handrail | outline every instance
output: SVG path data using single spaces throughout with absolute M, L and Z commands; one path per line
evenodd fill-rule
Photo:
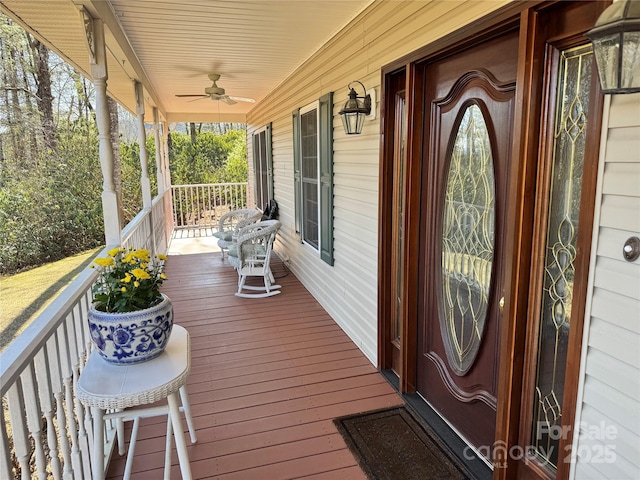
M 247 183 L 236 183 L 202 184 L 176 185 L 171 186 L 174 229 L 211 228 L 216 228 L 221 216 L 229 211 L 246 208 L 247 204 Z
M 0 355 L 0 393 L 6 408 L 0 418 L 0 478 L 31 478 L 33 473 L 41 479 L 51 475 L 56 480 L 64 478 L 91 478 L 91 413 L 75 397 L 75 386 L 92 346 L 86 320 L 91 298 L 91 288 L 97 276 L 96 270 L 85 269 L 71 283 Z M 151 208 L 141 211 L 122 231 L 122 245 L 148 249 L 155 254 L 166 253 L 171 224 L 164 213 L 170 211 L 170 190 L 154 199 Z M 102 251 L 103 255 L 114 246 L 108 246 Z

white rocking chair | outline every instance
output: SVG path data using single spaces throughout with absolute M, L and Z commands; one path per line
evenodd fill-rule
M 275 280 L 270 267 L 270 260 L 273 244 L 277 233 L 281 226 L 280 222 L 276 220 L 266 220 L 245 227 L 239 231 L 236 244 L 229 248 L 229 262 L 236 267 L 239 276 L 238 281 L 238 290 L 235 296 L 250 298 L 258 298 L 267 297 L 279 294 L 281 286 L 275 284 Z M 262 277 L 265 286 L 254 286 L 246 285 L 247 277 Z M 247 290 L 254 293 L 248 293 L 243 290 Z
M 256 222 L 262 217 L 262 212 L 256 209 L 239 209 L 228 212 L 219 219 L 218 231 L 212 234 L 218 239 L 218 246 L 221 250 L 223 259 L 225 256 L 225 251 L 228 251 L 229 247 L 235 244 L 239 230 L 246 226 Z

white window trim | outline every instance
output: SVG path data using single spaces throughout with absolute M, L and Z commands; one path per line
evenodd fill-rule
M 317 192 L 318 203 L 317 210 L 318 227 L 317 238 L 318 247 L 317 248 L 306 241 L 304 232 L 305 224 L 304 207 L 302 207 L 302 219 L 300 227 L 302 243 L 315 252 L 320 254 L 321 250 L 322 230 L 320 192 L 320 108 L 319 101 L 317 100 L 299 109 L 299 122 L 301 122 L 304 114 L 316 109 L 316 156 L 317 160 L 316 164 Z M 304 194 L 303 181 L 301 176 L 300 191 L 302 204 L 304 205 Z M 301 157 L 300 164 L 301 173 L 303 168 L 302 164 L 303 159 Z M 302 153 L 302 146 L 300 143 L 299 148 Z M 300 142 L 302 142 L 302 135 L 300 135 Z

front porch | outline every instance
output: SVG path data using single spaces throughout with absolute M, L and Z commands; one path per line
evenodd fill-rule
M 237 274 L 206 233 L 190 235 L 191 229 L 165 231 L 167 193 L 155 199 L 152 209 L 141 212 L 123 231 L 123 244 L 168 251 L 167 280 L 162 289 L 174 302 L 175 322 L 186 328 L 191 336 L 191 373 L 187 384 L 198 441 L 194 446 L 187 442 L 193 478 L 203 478 L 365 478 L 331 420 L 336 417 L 402 404 L 403 400 L 279 258 L 273 259 L 273 272 L 282 288 L 281 295 L 262 299 L 236 298 Z M 0 355 L 1 391 L 6 400 L 5 416 L 0 416 L 0 478 L 31 478 L 31 474 L 48 472 L 54 478 L 91 478 L 92 424 L 91 413 L 75 397 L 75 386 L 91 348 L 86 318 L 95 272 L 87 268 L 35 322 Z M 164 462 L 166 423 L 162 417 L 141 420 L 131 477 L 138 479 L 161 479 Z M 107 428 L 107 450 L 113 452 L 106 466 L 107 478 L 122 478 L 126 461 L 113 449 L 114 428 Z M 173 456 L 174 478 L 181 476 L 174 447 Z M 55 435 L 61 428 L 67 435 Z
M 264 299 L 235 298 L 237 274 L 218 252 L 170 256 L 167 266 L 168 279 L 163 289 L 173 300 L 176 323 L 185 327 L 191 335 L 191 371 L 188 388 L 198 442 L 188 447 L 193 477 L 235 479 L 321 478 L 352 479 L 365 478 L 332 422 L 335 417 L 402 404 L 402 400 L 340 328 L 277 258 L 274 263 L 274 273 L 282 287 L 282 294 Z M 157 417 L 142 422 L 133 467 L 133 479 L 161 479 L 164 459 L 165 418 Z M 114 452 L 107 478 L 122 478 L 125 461 Z M 172 477 L 181 478 L 174 452 Z

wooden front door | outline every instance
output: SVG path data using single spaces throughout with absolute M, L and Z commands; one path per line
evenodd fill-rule
M 499 331 L 503 290 L 506 200 L 508 191 L 519 33 L 512 31 L 454 55 L 420 65 L 416 70 L 424 82 L 423 102 L 424 115 L 421 193 L 420 259 L 418 317 L 417 391 L 473 446 L 490 448 L 495 439 L 499 354 Z

